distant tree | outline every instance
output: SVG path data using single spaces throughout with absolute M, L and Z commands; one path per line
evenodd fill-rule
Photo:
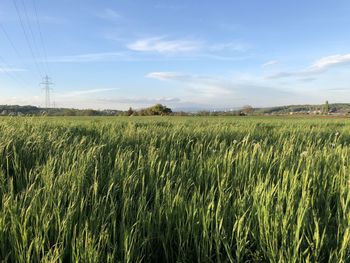
M 210 116 L 210 111 L 201 110 L 203 111 L 199 111 L 195 114 L 198 116 Z
M 175 112 L 174 115 L 177 116 L 189 116 L 190 114 L 190 113 L 182 111 L 178 111 L 180 112 Z
M 99 115 L 99 112 L 95 111 L 91 109 L 85 109 L 87 110 L 83 110 L 79 113 L 80 112 L 76 112 L 76 115 L 89 116 L 94 116 Z
M 325 113 L 329 113 L 330 109 L 330 104 L 329 106 L 328 100 L 326 100 L 323 108 L 323 112 Z
M 172 111 L 172 110 L 161 104 L 157 104 L 149 108 L 150 109 L 151 115 L 167 115 L 173 112 Z
M 76 112 L 77 114 L 76 110 L 72 109 L 63 109 L 62 115 L 65 116 L 76 116 Z
M 161 104 L 157 104 L 153 106 L 148 108 L 144 109 L 145 115 L 168 115 L 172 113 L 172 110 L 169 108 Z
M 127 115 L 130 116 L 134 114 L 134 111 L 130 106 L 127 112 Z
M 248 115 L 254 112 L 254 108 L 250 105 L 246 105 L 242 107 L 242 112 L 247 115 Z

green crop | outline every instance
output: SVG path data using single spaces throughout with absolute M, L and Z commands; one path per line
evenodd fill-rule
M 233 117 L 179 117 L 137 118 L 133 117 L 91 118 L 0 118 L 0 260 L 4 262 L 350 262 L 350 123 L 348 119 L 267 118 Z

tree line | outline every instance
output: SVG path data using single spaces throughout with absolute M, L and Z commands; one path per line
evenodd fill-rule
M 264 108 L 254 108 L 250 105 L 246 105 L 239 109 L 227 111 L 198 111 L 194 112 L 174 111 L 170 108 L 161 104 L 156 104 L 150 107 L 139 109 L 134 109 L 130 107 L 129 109 L 124 111 L 120 110 L 96 110 L 90 109 L 56 108 L 41 108 L 33 106 L 4 105 L 0 105 L 0 116 L 170 116 L 236 116 L 259 115 L 281 115 L 293 113 L 298 114 L 350 114 L 350 104 L 345 103 L 331 104 L 327 100 L 324 104 L 318 105 L 294 105 Z

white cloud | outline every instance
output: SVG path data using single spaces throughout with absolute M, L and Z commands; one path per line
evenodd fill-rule
M 239 24 L 236 24 L 224 22 L 218 24 L 218 28 L 223 31 L 227 31 L 231 33 L 238 30 L 243 30 L 243 26 Z
M 211 77 L 191 75 L 174 72 L 152 72 L 146 75 L 147 78 L 151 78 L 163 81 L 178 81 L 183 83 L 187 86 L 187 90 L 202 96 L 208 97 L 212 97 L 226 95 L 230 94 L 233 92 L 227 87 L 227 83 L 222 80 Z
M 149 52 L 166 53 L 182 53 L 194 51 L 198 51 L 201 47 L 201 43 L 196 41 L 186 40 L 170 40 L 163 37 L 155 37 L 149 38 L 141 39 L 127 45 L 129 49 L 134 51 Z
M 119 14 L 119 13 L 112 9 L 108 8 L 107 8 L 103 10 L 103 12 L 98 13 L 97 16 L 98 17 L 105 20 L 118 20 L 123 17 Z
M 0 73 L 13 72 L 23 72 L 28 70 L 21 68 L 20 68 L 0 68 Z
M 17 105 L 39 105 L 42 101 L 43 103 L 43 98 L 42 98 L 39 96 L 15 96 L 13 97 L 4 97 L 0 98 L 0 104 Z
M 225 43 L 222 43 L 210 45 L 208 49 L 211 51 L 217 52 L 222 51 L 226 51 L 241 52 L 245 52 L 251 49 L 252 48 L 251 45 L 245 43 L 235 42 L 229 42 Z
M 192 53 L 193 56 L 214 59 L 218 58 L 222 60 L 227 57 L 219 56 L 214 54 L 225 52 L 245 52 L 253 48 L 249 44 L 237 41 L 218 43 L 205 43 L 205 41 L 182 39 L 169 39 L 165 37 L 151 37 L 137 40 L 127 45 L 130 50 L 142 52 L 154 52 L 162 54 L 169 54 Z
M 158 3 L 154 5 L 154 8 L 159 9 L 164 9 L 177 10 L 182 9 L 186 7 L 184 4 L 181 5 L 177 3 L 178 4 L 162 3 Z
M 317 70 L 321 70 L 326 69 L 333 66 L 339 65 L 341 64 L 350 63 L 350 54 L 346 54 L 342 55 L 335 55 L 324 57 L 318 60 L 311 65 L 311 69 Z
M 224 44 L 226 43 L 205 46 L 204 42 L 184 40 L 166 40 L 162 37 L 156 37 L 154 38 L 150 38 L 138 40 L 128 45 L 129 50 L 124 50 L 116 52 L 99 52 L 82 54 L 64 55 L 48 58 L 48 62 L 55 63 L 81 63 L 107 61 L 157 61 L 180 60 L 199 60 L 203 59 L 229 61 L 233 61 L 244 60 L 251 57 L 246 54 L 243 56 L 225 56 L 221 53 L 216 53 L 224 49 L 239 50 L 243 52 L 243 47 L 235 46 L 231 43 Z M 157 53 L 164 56 L 155 56 L 155 53 Z
M 154 98 L 134 97 L 122 97 L 118 98 L 103 98 L 98 100 L 102 102 L 117 103 L 125 104 L 140 105 L 148 105 L 160 103 L 163 104 L 173 103 L 177 103 L 181 101 L 179 98 L 173 97 L 166 97 Z
M 61 93 L 56 94 L 60 97 L 71 97 L 84 95 L 88 94 L 103 93 L 101 92 L 115 91 L 120 89 L 118 88 L 106 88 L 102 89 L 97 89 L 79 90 L 70 91 L 68 92 L 59 94 Z
M 350 54 L 346 54 L 342 55 L 335 55 L 324 57 L 316 61 L 307 68 L 299 71 L 281 72 L 270 76 L 267 78 L 274 79 L 292 77 L 304 77 L 308 76 L 322 73 L 333 67 L 350 63 Z
M 192 78 L 192 76 L 183 74 L 182 73 L 172 72 L 151 72 L 146 75 L 147 78 L 150 78 L 160 80 L 172 80 L 185 81 Z
M 268 61 L 261 65 L 262 68 L 264 68 L 278 64 L 280 62 L 277 60 L 272 60 Z
M 36 24 L 38 22 L 48 24 L 56 24 L 58 25 L 67 23 L 68 22 L 67 18 L 62 16 L 58 17 L 59 16 L 53 16 L 49 14 L 43 14 L 45 15 L 39 14 L 37 16 L 33 14 L 28 14 L 28 16 L 26 16 L 26 20 L 30 23 L 34 23 Z M 0 12 L 0 22 L 17 22 L 18 18 L 17 17 L 12 15 L 11 12 Z
M 194 61 L 204 59 L 214 60 L 231 61 L 238 61 L 245 60 L 252 57 L 248 55 L 244 56 L 228 56 L 200 53 L 186 55 L 180 56 L 157 56 L 157 57 L 152 54 L 148 56 L 140 56 L 134 52 L 130 51 L 124 52 L 103 52 L 83 54 L 73 55 L 67 55 L 59 56 L 48 58 L 48 62 L 53 63 L 88 63 L 92 62 L 113 61 Z
M 71 55 L 54 57 L 48 59 L 49 62 L 56 62 L 60 63 L 67 62 L 89 62 L 106 61 L 125 60 L 129 59 L 126 53 L 122 52 L 101 52 L 99 53 L 92 53 L 75 55 Z
M 238 101 L 263 105 L 268 99 L 273 103 L 272 98 L 279 97 L 286 97 L 291 98 L 294 94 L 288 91 L 274 88 L 269 86 L 261 86 L 261 83 L 256 84 L 251 81 L 216 77 L 210 76 L 202 76 L 172 72 L 150 72 L 145 77 L 163 81 L 171 81 L 180 82 L 189 96 L 188 100 L 202 103 L 206 103 L 210 102 L 214 105 L 237 105 Z

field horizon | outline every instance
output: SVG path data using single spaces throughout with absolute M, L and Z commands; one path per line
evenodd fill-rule
M 29 105 L 0 105 L 0 116 L 7 116 L 40 115 L 47 114 L 51 116 L 111 116 L 136 115 L 146 116 L 151 115 L 175 115 L 180 114 L 187 115 L 219 115 L 240 115 L 240 113 L 244 113 L 244 115 L 286 115 L 290 114 L 313 115 L 346 116 L 350 114 L 350 103 L 329 103 L 326 100 L 326 103 L 320 104 L 314 104 L 290 105 L 267 107 L 253 107 L 250 105 L 245 105 L 241 107 L 221 108 L 223 109 L 213 108 L 189 108 L 185 109 L 177 108 L 173 109 L 161 104 L 151 105 L 141 108 L 134 108 L 128 107 L 127 110 L 115 109 L 97 109 L 85 108 L 81 109 L 71 108 L 48 108 Z M 139 114 L 143 111 L 157 107 L 157 105 L 169 110 L 169 112 L 156 111 L 143 114 Z

